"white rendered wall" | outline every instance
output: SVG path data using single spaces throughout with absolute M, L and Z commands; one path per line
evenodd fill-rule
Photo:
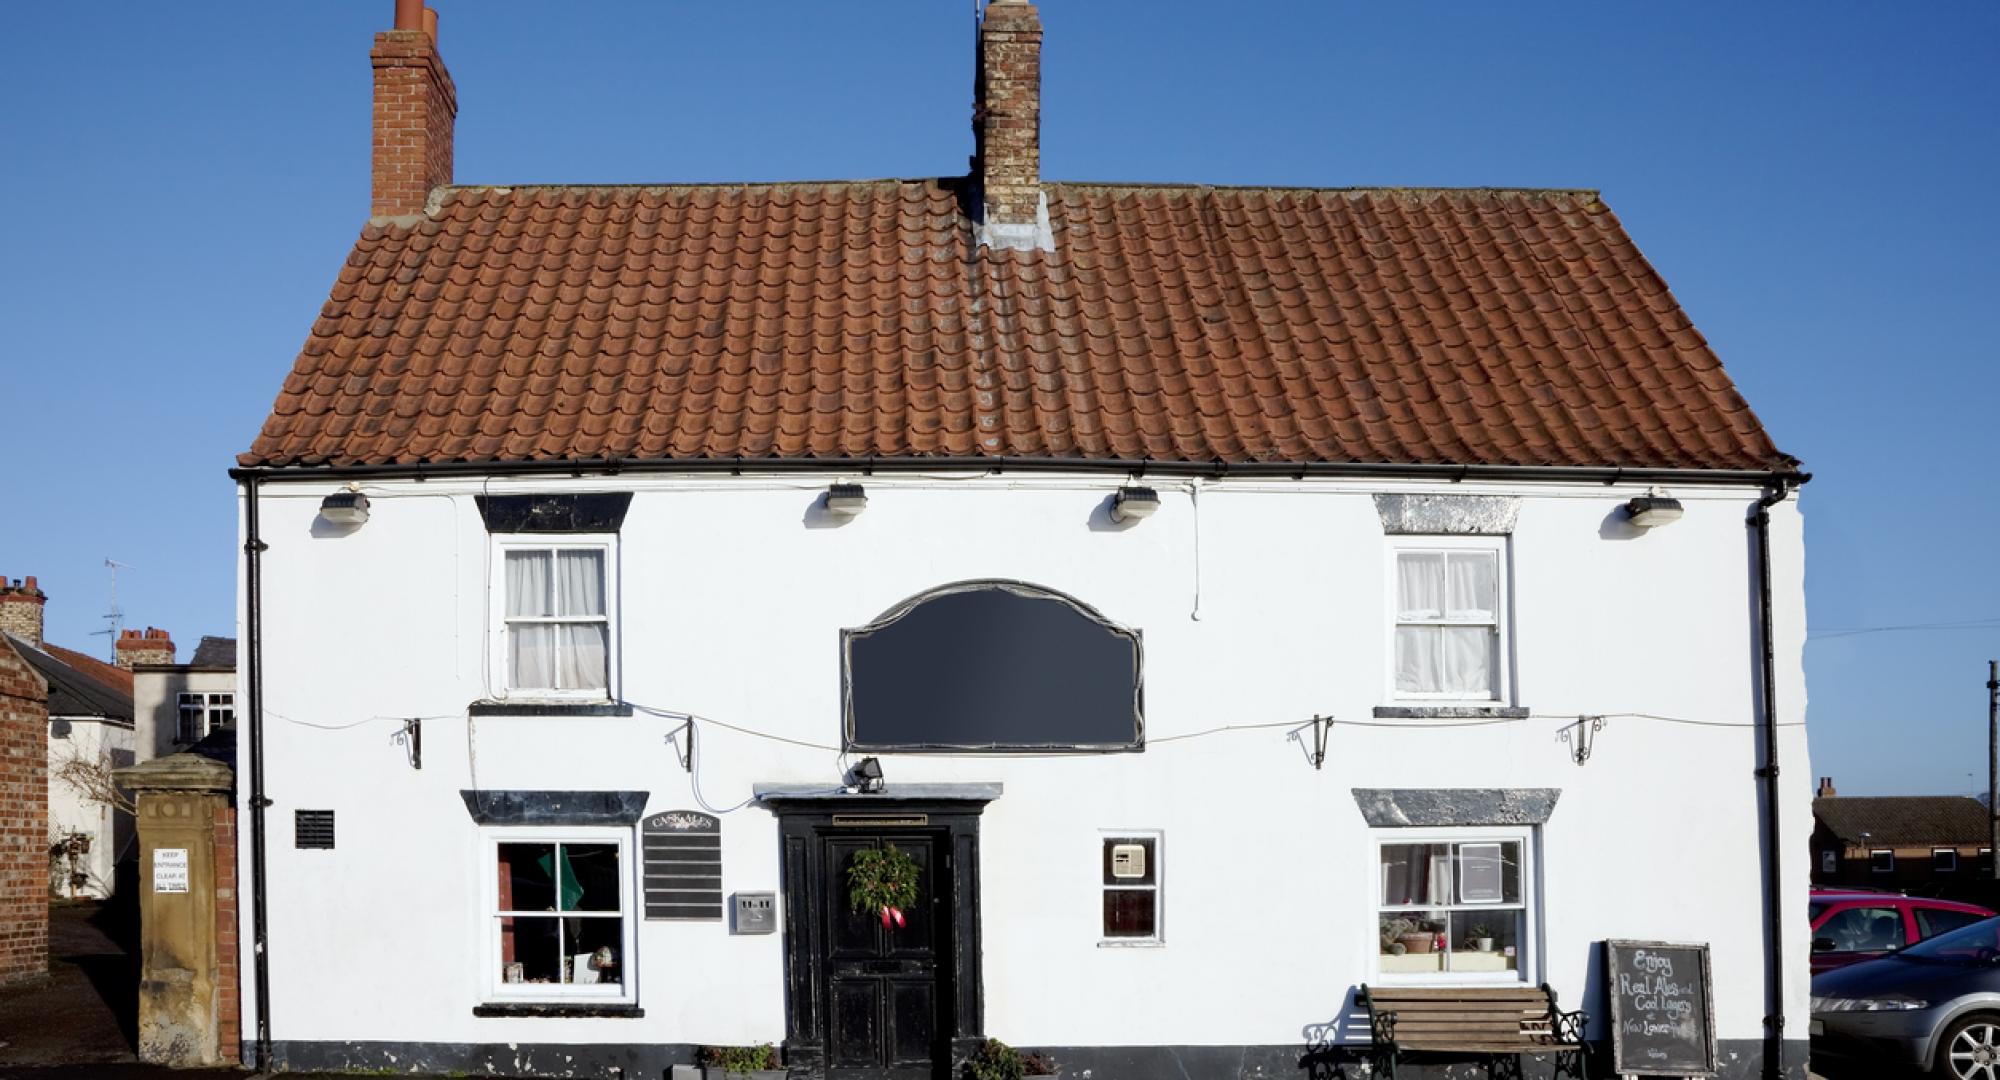
M 134 689 L 135 749 L 140 762 L 171 754 L 189 745 L 177 742 L 179 694 L 183 692 L 235 693 L 237 678 L 235 671 L 224 670 L 189 670 L 184 667 L 143 670 L 136 672 Z
M 116 862 L 135 837 L 131 817 L 90 796 L 86 790 L 57 775 L 71 759 L 117 768 L 133 764 L 133 729 L 98 717 L 50 717 L 51 733 L 48 742 L 48 815 L 51 842 L 78 832 L 91 836 L 90 851 L 77 863 L 77 871 L 88 875 L 88 882 L 78 889 L 69 883 L 69 860 L 51 868 L 51 885 L 54 896 L 107 898 L 113 892 Z M 68 733 L 59 737 L 54 733 L 65 725 Z
M 1121 531 L 1104 527 L 1111 481 L 1031 477 L 869 478 L 866 513 L 836 528 L 812 507 L 831 477 L 374 483 L 371 521 L 349 533 L 315 520 L 328 485 L 265 485 L 261 499 L 273 1039 L 284 1041 L 745 1043 L 783 1038 L 782 937 L 730 936 L 726 924 L 640 922 L 635 966 L 645 1019 L 475 1019 L 490 967 L 479 888 L 489 870 L 460 788 L 647 789 L 650 810 L 736 807 L 758 782 L 837 785 L 839 756 L 703 726 L 697 795 L 666 737 L 679 722 L 645 715 L 618 719 L 466 718 L 466 704 L 497 692 L 488 664 L 490 541 L 471 498 L 479 492 L 636 490 L 619 545 L 622 697 L 828 747 L 840 743 L 838 634 L 922 590 L 964 578 L 1014 577 L 1069 593 L 1145 635 L 1146 752 L 1070 757 L 884 756 L 889 781 L 1002 781 L 981 825 L 986 1030 L 1017 1045 L 1297 1044 L 1303 1026 L 1335 1017 L 1352 987 L 1375 978 L 1374 839 L 1350 795 L 1353 788 L 1561 788 L 1561 799 L 1540 837 L 1540 976 L 1603 1027 L 1596 944 L 1608 936 L 1710 942 L 1719 1038 L 1762 1037 L 1765 952 L 1759 792 L 1752 489 L 1676 488 L 1688 512 L 1674 525 L 1636 536 L 1617 522 L 1630 486 L 1226 482 L 1159 486 L 1164 504 L 1156 517 Z M 1483 727 L 1372 719 L 1388 702 L 1388 559 L 1374 491 L 1523 495 L 1511 546 L 1513 699 L 1535 718 Z M 1786 911 L 1805 912 L 1809 804 L 1802 649 L 1805 622 L 1800 517 L 1789 502 L 1774 510 Z M 1100 948 L 1098 837 L 1113 829 L 1163 830 L 1164 945 Z M 775 820 L 755 806 L 723 814 L 725 892 L 779 889 Z M 1317 713 L 1375 726 L 1336 726 L 1319 772 L 1282 728 L 1171 738 L 1231 725 L 1303 722 Z M 1613 715 L 1581 767 L 1558 735 L 1578 714 L 1642 714 L 1700 720 L 1711 727 Z M 295 851 L 290 827 L 294 809 L 337 810 L 338 849 Z M 1803 919 L 1787 940 L 1789 1014 L 1807 1013 Z M 392 736 L 410 716 L 425 719 L 421 772 Z M 245 1036 L 255 1029 L 245 960 Z

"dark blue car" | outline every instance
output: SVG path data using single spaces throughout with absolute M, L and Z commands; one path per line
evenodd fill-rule
M 1811 1042 L 1814 1058 L 1859 1059 L 1915 1066 L 1955 1080 L 2000 1080 L 2000 916 L 1922 941 L 1885 957 L 1816 975 L 1812 982 Z

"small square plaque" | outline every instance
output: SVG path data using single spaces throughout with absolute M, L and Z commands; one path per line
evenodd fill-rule
M 777 929 L 775 892 L 740 892 L 733 895 L 733 933 L 741 935 L 774 933 Z

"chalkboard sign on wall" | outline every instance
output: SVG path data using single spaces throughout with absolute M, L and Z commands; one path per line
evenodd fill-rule
M 1709 947 L 1705 944 L 1684 944 L 1610 939 L 1605 944 L 1605 964 L 1612 1028 L 1614 1072 L 1623 1075 L 1670 1077 L 1710 1076 L 1716 1072 L 1716 1046 L 1714 1036 Z
M 683 810 L 650 815 L 642 821 L 641 836 L 646 919 L 687 920 L 719 920 L 723 917 L 719 819 L 713 815 Z

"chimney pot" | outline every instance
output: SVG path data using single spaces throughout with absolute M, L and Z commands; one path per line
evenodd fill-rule
M 426 7 L 424 0 L 395 0 L 393 28 L 401 30 L 423 30 L 424 14 Z
M 438 44 L 438 14 L 435 9 L 425 6 L 422 12 L 422 28 L 435 49 Z
M 1836 791 L 1832 776 L 1821 776 L 1819 782 L 1815 797 L 1836 797 Z

